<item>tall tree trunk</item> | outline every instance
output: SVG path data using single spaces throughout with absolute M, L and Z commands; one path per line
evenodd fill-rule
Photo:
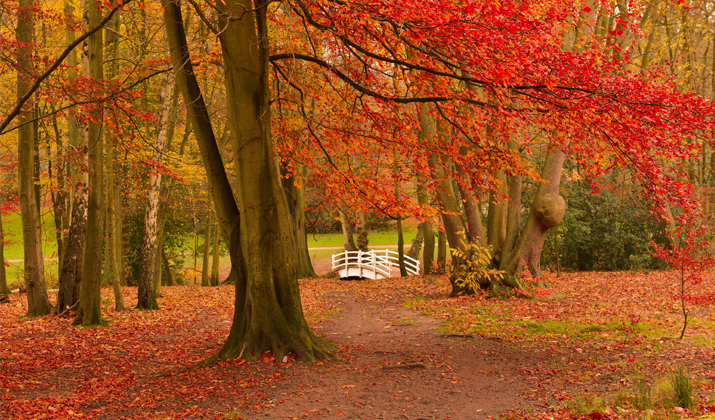
M 562 220 L 565 213 L 565 202 L 559 191 L 561 173 L 565 159 L 565 153 L 559 149 L 548 151 L 542 170 L 541 176 L 546 182 L 539 185 L 533 201 L 528 219 L 516 246 L 506 263 L 501 268 L 505 273 L 506 284 L 513 287 L 518 283 L 514 275 L 519 269 L 519 265 L 523 259 L 532 275 L 537 278 L 542 276 L 540 265 L 540 257 L 546 235 L 548 230 L 558 225 Z
M 356 245 L 358 249 L 364 252 L 369 251 L 368 244 L 369 246 L 368 232 L 367 225 L 365 219 L 365 215 L 363 211 L 359 211 L 357 214 L 356 235 L 357 244 Z
M 93 119 L 88 125 L 89 148 L 88 152 L 89 164 L 87 218 L 87 224 L 82 265 L 82 279 L 80 291 L 80 302 L 78 315 L 74 323 L 86 326 L 101 324 L 101 303 L 100 290 L 102 269 L 103 231 L 104 220 L 103 215 L 103 202 L 104 198 L 103 173 L 104 148 L 103 139 L 103 109 L 100 104 Z M 87 43 L 88 51 L 89 77 L 100 82 L 104 77 L 103 64 L 103 38 L 102 31 L 97 31 L 88 38 Z M 96 26 L 102 18 L 101 6 L 90 1 L 86 1 L 88 27 Z
M 118 232 L 116 225 L 118 221 L 116 207 L 115 180 L 115 140 L 108 129 L 106 134 L 109 144 L 106 154 L 105 169 L 106 213 L 105 231 L 106 235 L 104 255 L 104 271 L 111 280 L 115 301 L 115 311 L 124 311 L 124 306 L 121 285 L 121 274 L 117 259 L 117 241 L 115 237 Z M 108 24 L 110 30 L 106 30 L 106 43 L 108 67 L 107 72 L 107 78 L 111 80 L 117 75 L 118 67 L 116 59 L 118 55 L 120 23 L 120 11 L 117 11 Z
M 219 36 L 223 53 L 228 101 L 228 120 L 231 131 L 238 187 L 236 204 L 224 170 L 204 103 L 190 62 L 179 5 L 176 1 L 162 0 L 165 26 L 171 43 L 172 60 L 200 147 L 221 227 L 231 228 L 228 242 L 232 264 L 245 269 L 236 281 L 233 323 L 226 343 L 209 361 L 233 358 L 258 359 L 265 350 L 271 350 L 278 361 L 288 352 L 293 352 L 301 359 L 308 360 L 327 356 L 324 342 L 312 334 L 303 315 L 295 269 L 295 255 L 289 215 L 276 171 L 270 128 L 270 116 L 268 72 L 267 3 L 230 0 L 217 5 L 221 12 L 218 23 L 222 30 Z M 252 14 L 243 14 L 244 10 L 253 10 Z
M 447 238 L 446 234 L 444 230 L 439 230 L 438 234 L 437 255 L 437 263 L 439 270 L 443 273 L 446 268 L 447 260 Z
M 293 223 L 293 229 L 296 248 L 296 268 L 298 278 L 312 278 L 317 276 L 312 265 L 308 248 L 306 219 L 305 214 L 306 201 L 305 200 L 305 185 L 296 185 L 294 175 L 281 166 L 283 189 L 286 197 L 287 203 Z M 304 166 L 298 165 L 298 170 L 304 175 Z
M 513 251 L 518 238 L 521 226 L 521 207 L 522 185 L 522 175 L 515 175 L 510 177 L 509 182 L 509 206 L 507 214 L 507 227 L 505 240 L 501 250 L 500 265 L 507 260 L 509 256 Z
M 137 279 L 138 289 L 137 309 L 158 309 L 156 288 L 154 284 L 156 267 L 158 228 L 159 200 L 162 178 L 161 174 L 152 173 L 149 178 L 149 188 L 147 202 L 145 209 L 145 223 L 144 236 L 140 261 L 141 261 L 139 275 Z M 171 73 L 164 73 L 161 83 L 159 95 L 160 99 L 160 121 L 155 140 L 152 159 L 156 162 L 162 162 L 164 149 L 167 142 L 173 112 L 171 95 L 173 90 L 174 78 Z
M 219 244 L 218 223 L 215 231 L 218 232 L 214 235 L 213 242 L 212 263 L 211 278 L 210 280 L 211 286 L 219 286 L 219 277 L 220 259 Z
M 357 251 L 358 249 L 356 245 L 354 240 L 353 229 L 347 214 L 340 209 L 338 210 L 340 217 L 343 235 L 344 241 L 344 247 L 345 251 Z
M 4 237 L 2 223 L 2 214 L 0 210 L 0 300 L 2 295 L 8 295 L 11 293 L 7 283 L 5 262 L 4 251 Z M 2 205 L 2 197 L 0 197 L 0 208 Z
M 65 146 L 58 124 L 56 114 L 52 118 L 52 123 L 55 135 L 56 155 L 55 175 L 52 174 L 52 159 L 48 164 L 49 179 L 54 179 L 55 184 L 51 196 L 55 226 L 55 233 L 57 248 L 58 271 L 62 264 L 65 246 L 65 237 L 69 225 L 68 198 L 67 187 L 65 183 L 66 173 L 66 168 L 61 157 L 65 154 Z M 48 156 L 50 156 L 50 146 L 48 141 Z
M 27 292 L 28 304 L 27 316 L 41 316 L 49 314 L 52 309 L 47 293 L 47 288 L 45 279 L 41 235 L 41 225 L 35 187 L 33 182 L 34 176 L 35 125 L 31 121 L 35 118 L 34 107 L 34 101 L 30 98 L 19 115 L 18 123 L 22 126 L 18 129 L 18 189 L 23 237 L 24 259 L 24 273 Z M 19 4 L 16 36 L 19 45 L 17 49 L 17 64 L 19 68 L 17 78 L 17 97 L 19 101 L 29 90 L 34 71 L 34 67 L 32 62 L 34 37 L 34 12 L 35 4 L 34 0 L 20 0 Z
M 211 238 L 212 223 L 210 217 L 205 228 L 204 241 L 204 247 L 202 265 L 202 273 L 201 286 L 206 287 L 210 285 L 209 278 L 209 265 L 210 247 L 209 243 Z
M 167 286 L 174 286 L 174 281 L 166 251 L 166 250 L 162 243 L 161 253 L 161 257 L 163 264 L 164 277 L 165 277 Z
M 157 236 L 157 242 L 156 255 L 154 259 L 155 268 L 154 271 L 153 285 L 155 294 L 157 298 L 162 297 L 161 292 L 161 287 L 163 279 L 162 266 L 162 262 L 161 253 L 163 249 L 163 225 L 159 230 Z
M 507 227 L 507 207 L 502 197 L 507 194 L 506 177 L 503 171 L 498 171 L 495 183 L 490 190 L 489 199 L 489 204 L 487 222 L 487 233 L 488 243 L 494 251 L 494 255 L 500 255 L 499 253 L 505 240 Z
M 423 261 L 423 275 L 429 275 L 432 273 L 435 247 L 435 236 L 430 221 L 426 221 L 421 223 L 419 228 L 422 233 L 424 240 Z M 418 200 L 421 206 L 425 207 L 429 206 L 430 202 L 429 196 L 424 185 L 424 178 L 418 178 L 417 190 Z
M 456 169 L 461 178 L 457 184 L 466 217 L 468 232 L 469 243 L 478 244 L 482 247 L 487 247 L 486 235 L 481 216 L 479 205 L 469 184 L 470 182 L 464 168 L 458 166 Z
M 411 246 L 407 254 L 410 257 L 414 259 L 418 259 L 421 251 L 423 239 L 423 231 L 418 225 L 417 231 L 415 237 L 412 241 Z
M 86 229 L 87 207 L 87 194 L 85 184 L 80 182 L 77 190 L 74 195 L 73 206 L 71 216 L 70 228 L 67 237 L 65 250 L 58 276 L 59 278 L 59 286 L 56 310 L 56 314 L 62 314 L 69 309 L 74 308 L 78 302 L 80 297 L 80 287 L 82 275 L 82 264 Z M 86 179 L 86 173 L 82 175 Z
M 70 185 L 71 207 L 68 232 L 64 241 L 63 249 L 58 271 L 59 287 L 55 314 L 64 314 L 71 308 L 75 308 L 80 298 L 80 287 L 82 275 L 82 264 L 86 231 L 87 209 L 87 190 L 88 176 L 87 172 L 78 170 L 78 166 L 87 166 L 87 136 L 86 125 L 80 126 L 75 115 L 69 115 L 67 119 L 68 131 L 68 142 L 71 149 L 78 152 L 80 165 L 73 165 L 68 168 L 69 177 L 76 185 Z M 68 77 L 72 79 L 78 76 L 75 69 L 79 61 L 78 54 L 73 50 L 68 57 Z M 75 2 L 67 0 L 64 6 L 64 12 L 74 24 Z M 75 35 L 72 25 L 68 25 L 65 35 L 67 45 L 75 41 Z M 84 68 L 88 66 L 87 47 L 86 42 L 83 46 L 83 54 Z
M 406 277 L 407 273 L 405 265 L 404 254 L 404 238 L 402 222 L 402 215 L 398 214 L 396 222 L 398 239 L 398 264 L 401 277 Z M 399 178 L 398 176 L 400 172 L 399 167 L 399 155 L 395 150 L 393 154 L 394 156 L 393 172 L 394 180 L 394 194 L 395 200 L 398 204 L 401 198 L 399 184 Z

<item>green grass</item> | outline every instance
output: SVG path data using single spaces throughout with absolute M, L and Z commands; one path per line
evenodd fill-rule
M 51 212 L 44 212 L 42 216 L 42 239 L 43 255 L 45 259 L 45 272 L 48 288 L 52 289 L 57 287 L 57 261 L 52 259 L 57 257 L 55 229 L 53 216 Z M 4 252 L 4 259 L 11 261 L 24 259 L 22 231 L 21 221 L 19 213 L 15 213 L 2 217 L 2 227 L 5 241 Z M 8 286 L 13 289 L 18 287 L 23 278 L 23 265 L 22 261 L 9 262 L 10 266 L 6 270 Z
M 308 248 L 325 247 L 343 247 L 343 237 L 342 233 L 328 233 L 324 234 L 308 234 Z M 388 231 L 386 232 L 368 232 L 369 247 L 373 247 L 381 245 L 397 245 L 397 231 Z M 405 229 L 403 234 L 406 248 L 410 248 L 411 242 L 415 237 L 417 232 L 417 227 Z
M 2 217 L 2 227 L 5 241 L 4 256 L 5 260 L 12 260 L 23 259 L 24 253 L 22 243 L 22 230 L 19 212 Z M 55 229 L 53 215 L 50 211 L 42 214 L 42 231 L 43 255 L 45 259 L 56 258 L 56 242 Z

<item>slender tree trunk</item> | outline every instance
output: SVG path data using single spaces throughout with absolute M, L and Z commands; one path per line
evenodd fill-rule
M 294 176 L 282 167 L 282 183 L 288 206 L 293 223 L 293 230 L 295 238 L 296 250 L 297 272 L 298 278 L 302 278 L 317 277 L 311 262 L 308 246 L 305 211 L 306 204 L 305 197 L 305 189 L 304 185 L 297 186 L 295 180 Z M 304 167 L 300 164 L 297 170 L 304 174 Z
M 220 262 L 219 255 L 220 257 L 219 245 L 218 222 L 215 231 L 218 233 L 214 234 L 213 243 L 213 253 L 212 257 L 213 259 L 212 263 L 211 278 L 210 280 L 211 286 L 219 286 L 219 268 Z
M 205 229 L 204 242 L 204 247 L 202 265 L 202 273 L 201 286 L 206 287 L 210 285 L 209 276 L 209 265 L 210 247 L 209 243 L 211 239 L 212 222 L 209 218 Z
M 86 157 L 86 130 L 82 129 L 75 115 L 70 114 L 67 118 L 68 131 L 67 135 L 70 148 L 79 153 L 81 165 L 71 165 L 68 169 L 69 179 L 76 184 L 69 185 L 71 204 L 68 209 L 69 213 L 69 225 L 63 246 L 62 257 L 59 261 L 59 268 L 58 272 L 59 286 L 57 302 L 55 313 L 60 314 L 75 306 L 79 300 L 79 288 L 81 280 L 82 255 L 84 251 L 85 229 L 86 231 L 87 181 L 86 171 L 79 172 L 77 166 L 87 166 Z M 74 29 L 76 22 L 74 17 L 76 13 L 74 1 L 66 0 L 64 4 L 64 12 L 68 20 L 68 24 L 65 33 L 65 42 L 69 45 L 76 40 Z M 75 69 L 79 63 L 78 53 L 73 49 L 67 58 L 69 79 L 75 79 L 78 75 Z M 83 56 L 87 54 L 85 42 L 83 46 Z
M 358 249 L 364 252 L 369 251 L 368 244 L 369 246 L 368 232 L 367 225 L 365 219 L 365 215 L 363 211 L 359 211 L 357 215 L 356 235 L 357 243 L 356 245 Z
M 505 240 L 501 250 L 500 264 L 506 261 L 513 251 L 519 236 L 521 225 L 521 207 L 522 185 L 522 176 L 518 175 L 513 175 L 509 181 L 509 207 L 507 213 L 507 228 Z
M 426 221 L 420 224 L 420 230 L 424 239 L 423 262 L 423 275 L 429 275 L 432 273 L 435 247 L 435 236 L 430 221 Z M 429 196 L 424 186 L 424 180 L 421 176 L 418 180 L 417 189 L 418 200 L 421 206 L 426 207 L 430 204 Z
M 174 286 L 174 282 L 172 272 L 171 274 L 171 269 L 165 248 L 162 243 L 161 253 L 163 265 L 164 275 L 166 282 L 167 286 Z
M 94 120 L 88 124 L 89 144 L 89 171 L 87 215 L 87 224 L 82 265 L 82 279 L 80 291 L 80 306 L 75 323 L 85 326 L 101 324 L 101 301 L 100 290 L 102 269 L 103 231 L 104 220 L 103 213 L 104 188 L 103 183 L 103 162 L 104 158 L 103 129 L 103 110 L 100 105 L 94 116 Z M 89 37 L 87 42 L 88 50 L 89 74 L 91 78 L 100 81 L 104 78 L 103 69 L 103 38 L 102 31 L 98 31 Z M 88 27 L 96 26 L 102 18 L 100 6 L 88 0 L 87 5 Z
M 507 193 L 506 188 L 506 177 L 503 171 L 498 171 L 497 176 L 497 183 L 491 188 L 489 198 L 489 204 L 487 222 L 487 233 L 488 243 L 494 251 L 495 256 L 499 254 L 505 240 L 507 227 L 507 207 L 502 198 Z
M 140 259 L 141 261 L 139 275 L 137 279 L 138 289 L 137 309 L 158 309 L 156 288 L 154 284 L 157 262 L 156 258 L 157 254 L 158 228 L 159 200 L 162 178 L 161 174 L 152 173 L 149 178 L 149 189 L 145 213 L 145 225 L 143 245 Z M 171 94 L 173 90 L 174 79 L 171 73 L 164 73 L 160 89 L 160 121 L 154 144 L 154 151 L 152 159 L 157 162 L 162 162 L 164 149 L 167 142 L 173 111 Z
M 407 275 L 404 258 L 404 238 L 402 222 L 402 217 L 399 213 L 396 221 L 398 240 L 398 264 L 401 277 L 406 277 Z M 394 183 L 394 192 L 395 200 L 398 204 L 401 199 L 398 176 L 400 172 L 399 167 L 399 154 L 394 150 L 394 163 L 393 167 Z
M 77 190 L 74 195 L 74 200 L 71 217 L 70 228 L 67 237 L 64 255 L 58 276 L 59 278 L 59 286 L 56 310 L 56 314 L 62 314 L 69 309 L 74 308 L 78 302 L 80 297 L 80 287 L 82 275 L 82 263 L 86 229 L 87 207 L 87 195 L 85 186 L 80 183 Z M 86 173 L 82 175 L 86 179 Z
M 66 168 L 61 158 L 64 154 L 65 146 L 59 128 L 57 121 L 57 116 L 53 114 L 52 123 L 55 135 L 56 155 L 55 175 L 52 174 L 52 161 L 48 163 L 49 173 L 49 178 L 54 180 L 55 184 L 51 196 L 53 207 L 53 211 L 55 226 L 55 233 L 57 248 L 58 271 L 62 264 L 65 246 L 65 237 L 68 226 L 68 219 L 67 202 L 68 196 L 65 182 L 66 174 Z M 50 156 L 50 147 L 48 141 L 48 156 Z
M 2 299 L 2 296 L 11 294 L 7 283 L 5 262 L 4 251 L 4 237 L 2 223 L 2 214 L 0 211 L 0 299 Z M 2 197 L 0 197 L 0 208 L 2 205 Z
M 418 225 L 418 228 L 415 237 L 412 242 L 411 246 L 407 254 L 410 258 L 418 259 L 421 251 L 423 239 L 423 231 Z
M 437 263 L 440 271 L 444 272 L 447 262 L 447 238 L 446 234 L 444 230 L 440 230 L 438 234 L 437 255 Z
M 153 284 L 154 292 L 157 298 L 162 297 L 161 292 L 161 288 L 163 279 L 162 266 L 162 261 L 161 254 L 163 247 L 163 227 L 161 227 L 158 232 L 157 239 L 157 243 L 156 254 L 154 260 L 155 267 L 154 272 Z
M 106 154 L 105 169 L 106 213 L 105 231 L 106 235 L 104 257 L 104 271 L 111 278 L 115 301 L 115 311 L 124 311 L 124 306 L 121 285 L 121 273 L 117 261 L 117 241 L 115 237 L 117 233 L 116 225 L 118 221 L 116 207 L 115 180 L 115 153 L 116 141 L 108 129 L 106 134 L 109 145 Z M 121 11 L 117 11 L 108 25 L 111 30 L 106 30 L 106 43 L 108 59 L 107 78 L 111 80 L 115 77 L 118 71 L 118 66 L 116 60 L 118 56 L 120 21 Z
M 18 123 L 22 125 L 18 129 L 18 189 L 23 237 L 24 259 L 24 273 L 27 292 L 28 304 L 27 316 L 41 316 L 49 314 L 52 309 L 47 293 L 47 288 L 45 279 L 41 237 L 41 224 L 35 186 L 33 181 L 34 175 L 35 126 L 31 121 L 35 118 L 34 107 L 34 100 L 28 100 L 19 116 Z M 19 68 L 17 78 L 17 97 L 19 101 L 29 90 L 31 81 L 34 74 L 34 67 L 32 61 L 34 37 L 34 0 L 20 0 L 19 5 L 16 36 L 19 46 L 17 50 L 17 64 Z
M 356 245 L 354 240 L 353 229 L 347 216 L 340 208 L 338 210 L 340 217 L 343 234 L 344 240 L 344 249 L 347 251 L 357 251 L 358 249 Z

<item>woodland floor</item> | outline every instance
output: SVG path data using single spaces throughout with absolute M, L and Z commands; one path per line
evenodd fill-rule
M 636 401 L 646 383 L 656 412 L 665 406 L 663 417 L 701 416 L 715 408 L 715 312 L 712 307 L 699 308 L 684 340 L 676 340 L 682 321 L 671 293 L 675 284 L 667 273 L 579 273 L 551 279 L 552 291 L 534 299 L 488 299 L 483 296 L 449 298 L 445 277 L 416 277 L 375 281 L 302 280 L 301 289 L 305 312 L 315 332 L 338 346 L 335 359 L 308 364 L 289 359 L 284 363 L 266 355 L 258 363 L 235 361 L 199 368 L 193 366 L 219 349 L 228 332 L 232 311 L 232 286 L 206 288 L 187 286 L 162 288 L 161 311 L 113 311 L 112 289 L 103 290 L 107 326 L 91 329 L 69 327 L 70 320 L 53 317 L 21 319 L 26 309 L 25 296 L 12 295 L 12 303 L 0 305 L 0 417 L 11 419 L 60 418 L 157 418 L 240 418 L 449 419 L 522 418 L 556 419 L 579 418 L 645 418 Z M 695 380 L 697 402 L 689 411 L 658 402 L 666 398 L 668 377 L 676 366 L 686 366 Z M 136 304 L 136 290 L 124 287 L 125 306 Z

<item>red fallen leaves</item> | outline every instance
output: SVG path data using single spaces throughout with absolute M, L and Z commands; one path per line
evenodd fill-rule
M 251 413 L 271 404 L 265 397 L 264 390 L 281 384 L 282 379 L 293 372 L 291 360 L 281 364 L 265 354 L 261 362 L 251 364 L 237 360 L 210 367 L 195 368 L 195 364 L 217 351 L 229 330 L 234 295 L 231 287 L 205 288 L 186 286 L 162 288 L 161 311 L 146 312 L 133 310 L 119 313 L 112 311 L 111 290 L 104 290 L 104 313 L 109 325 L 91 329 L 70 327 L 69 320 L 52 317 L 24 320 L 18 318 L 26 312 L 25 303 L 14 296 L 11 304 L 2 305 L 0 363 L 0 408 L 5 417 L 17 419 L 116 418 L 220 418 L 227 412 Z M 411 305 L 450 322 L 449 327 L 471 333 L 475 325 L 496 321 L 496 313 L 516 322 L 487 332 L 489 337 L 507 340 L 546 357 L 520 370 L 522 375 L 537 381 L 538 397 L 558 401 L 569 400 L 568 385 L 590 383 L 608 376 L 619 378 L 640 363 L 650 375 L 664 376 L 676 359 L 698 367 L 698 374 L 711 382 L 715 369 L 709 362 L 715 357 L 714 349 L 665 338 L 678 332 L 677 306 L 670 298 L 669 290 L 674 286 L 667 273 L 642 274 L 628 273 L 570 273 L 560 278 L 549 278 L 554 293 L 545 300 L 489 299 L 483 296 L 448 298 L 449 285 L 445 278 L 427 277 L 354 282 L 313 279 L 300 281 L 305 314 L 317 330 L 314 320 L 323 319 L 334 306 L 329 297 L 332 292 L 346 289 L 366 296 L 370 301 L 381 304 L 412 299 Z M 590 332 L 577 337 L 556 333 L 528 334 L 523 322 L 566 321 L 576 324 L 619 325 L 615 330 Z M 709 334 L 715 312 L 698 314 L 704 322 L 691 328 L 689 334 Z M 544 414 L 523 415 L 530 418 L 570 419 L 567 408 Z M 135 290 L 125 289 L 125 302 L 136 301 Z M 714 272 L 705 274 L 704 286 L 713 287 Z M 641 327 L 664 334 L 659 338 L 648 337 Z M 568 357 L 568 364 L 554 365 L 553 360 Z M 359 345 L 342 351 L 361 351 Z
M 149 312 L 133 310 L 119 313 L 112 311 L 111 290 L 103 290 L 105 305 L 102 312 L 109 322 L 107 326 L 90 329 L 70 327 L 70 320 L 53 317 L 25 320 L 17 318 L 25 312 L 24 303 L 13 297 L 14 304 L 5 305 L 0 327 L 0 339 L 3 344 L 0 356 L 0 387 L 3 391 L 0 401 L 4 418 L 22 419 L 45 418 L 221 418 L 223 412 L 241 407 L 260 407 L 266 403 L 260 389 L 281 378 L 280 365 L 270 356 L 251 366 L 241 360 L 224 363 L 219 366 L 195 368 L 196 363 L 208 357 L 219 348 L 228 332 L 232 313 L 233 291 L 231 287 L 208 288 L 186 287 L 162 288 L 161 310 Z M 135 290 L 125 289 L 125 302 L 136 300 Z

